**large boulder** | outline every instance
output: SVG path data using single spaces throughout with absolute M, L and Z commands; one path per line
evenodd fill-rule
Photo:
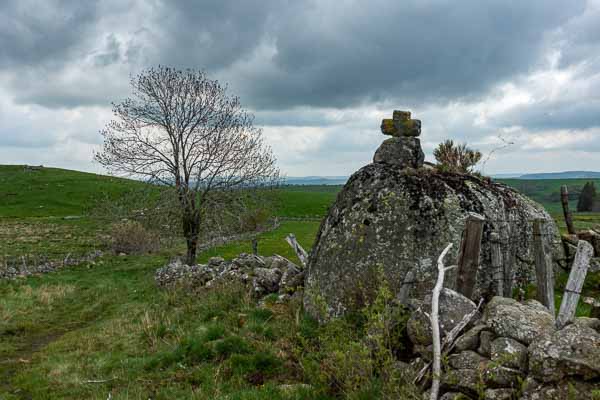
M 551 384 L 544 384 L 530 377 L 524 381 L 521 391 L 522 393 L 519 400 L 597 400 L 600 389 L 600 384 L 582 381 L 571 380 L 567 380 Z
M 494 297 L 487 306 L 484 316 L 486 325 L 498 336 L 509 337 L 515 339 L 523 344 L 528 345 L 533 342 L 536 338 L 554 333 L 555 319 L 545 307 L 535 300 L 530 300 L 524 303 L 520 303 L 514 299 L 499 297 Z
M 468 350 L 477 350 L 480 344 L 480 333 L 488 328 L 485 325 L 479 324 L 468 330 L 461 336 L 458 337 L 456 341 L 454 347 L 457 352 Z
M 478 307 L 471 300 L 452 290 L 445 288 L 440 292 L 439 303 L 439 318 L 440 332 L 443 338 L 466 317 Z M 431 313 L 431 295 L 427 295 L 422 303 L 411 315 L 407 323 L 407 332 L 413 344 L 418 345 L 427 345 L 432 344 L 432 336 L 431 323 L 428 315 Z
M 504 337 L 500 337 L 491 342 L 491 360 L 499 365 L 510 368 L 518 369 L 524 372 L 527 368 L 527 347 L 514 339 Z
M 600 378 L 600 334 L 592 328 L 581 323 L 569 325 L 549 337 L 542 337 L 532 343 L 529 348 L 529 365 L 530 373 L 537 379 L 544 382 L 557 382 L 566 377 L 575 376 L 587 380 Z
M 532 220 L 541 219 L 545 221 L 542 238 L 547 249 L 553 251 L 555 260 L 563 260 L 564 253 L 556 225 L 548 213 L 538 204 L 504 185 L 469 175 L 439 172 L 434 169 L 403 169 L 387 162 L 376 162 L 362 168 L 352 176 L 338 196 L 321 225 L 309 259 L 306 280 L 305 302 L 309 310 L 321 317 L 339 316 L 350 310 L 359 309 L 372 299 L 382 277 L 397 293 L 409 271 L 414 269 L 416 279 L 410 283 L 410 297 L 423 298 L 433 288 L 437 274 L 436 259 L 449 242 L 455 245 L 446 260 L 446 265 L 456 264 L 466 218 L 472 212 L 485 216 L 480 267 L 473 299 L 490 295 L 493 275 L 490 240 L 490 232 L 498 232 L 503 243 L 504 260 L 513 260 L 520 277 L 534 279 L 534 260 L 532 240 Z M 454 288 L 454 270 L 447 275 L 446 287 Z
M 420 141 L 418 138 L 408 137 L 394 137 L 384 141 L 375 153 L 374 158 L 374 163 L 386 163 L 401 168 L 419 168 L 423 166 L 424 162 L 424 154 L 421 148 Z

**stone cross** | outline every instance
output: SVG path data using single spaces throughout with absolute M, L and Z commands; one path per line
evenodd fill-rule
M 424 164 L 424 154 L 421 148 L 420 141 L 418 137 L 421 133 L 421 120 L 411 119 L 410 111 L 404 111 L 394 110 L 392 119 L 382 119 L 381 129 L 384 134 L 393 136 L 384 141 L 377 150 L 373 159 L 374 163 L 393 165 L 401 169 L 408 168 L 421 168 Z
M 394 110 L 392 119 L 383 119 L 381 125 L 381 130 L 383 134 L 395 137 L 418 137 L 421 133 L 421 121 L 416 119 L 411 119 L 411 113 L 407 111 Z

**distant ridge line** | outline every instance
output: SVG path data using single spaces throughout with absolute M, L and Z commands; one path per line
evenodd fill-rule
M 592 171 L 566 171 L 562 172 L 520 174 L 519 173 L 509 174 L 498 174 L 492 175 L 492 178 L 499 179 L 539 180 L 544 179 L 600 179 L 600 172 Z M 302 177 L 285 177 L 283 180 L 284 184 L 291 185 L 344 185 L 350 177 L 347 176 L 306 176 Z
M 600 172 L 590 171 L 564 171 L 566 172 L 544 173 L 523 174 L 516 179 L 600 179 Z

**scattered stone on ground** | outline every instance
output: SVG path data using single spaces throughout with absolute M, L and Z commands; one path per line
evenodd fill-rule
M 457 292 L 450 289 L 445 288 L 440 292 L 439 305 L 440 331 L 443 336 L 451 331 L 454 327 L 460 323 L 465 316 L 474 311 L 478 307 L 475 303 Z M 414 344 L 424 345 L 428 345 L 432 343 L 432 333 L 430 320 L 428 316 L 431 311 L 431 295 L 427 295 L 423 301 L 421 306 L 412 314 L 407 324 L 407 329 L 409 337 Z M 479 319 L 475 316 L 474 320 Z
M 527 371 L 527 347 L 514 339 L 506 337 L 500 337 L 491 342 L 491 361 L 505 367 L 517 369 L 523 371 Z
M 537 337 L 553 333 L 555 329 L 555 319 L 545 307 L 535 300 L 530 300 L 524 303 L 520 303 L 514 299 L 501 297 L 494 297 L 487 306 L 484 316 L 486 325 L 498 336 L 513 337 L 527 346 Z
M 525 380 L 522 387 L 520 400 L 597 400 L 600 388 L 600 384 L 596 382 L 589 382 L 578 380 L 566 380 L 561 382 L 548 384 L 541 383 L 530 377 Z
M 75 256 L 67 255 L 62 261 L 48 261 L 32 264 L 30 264 L 26 258 L 16 258 L 13 260 L 7 260 L 3 263 L 0 263 L 0 280 L 22 278 L 33 275 L 49 273 L 54 272 L 62 268 L 76 265 L 87 262 L 90 263 L 94 263 L 96 259 L 101 257 L 104 254 L 100 251 L 95 251 L 83 256 Z
M 220 257 L 214 257 L 209 259 L 208 263 L 190 266 L 183 264 L 180 260 L 176 260 L 157 270 L 155 274 L 155 280 L 158 286 L 165 288 L 180 285 L 193 290 L 215 287 L 228 282 L 236 282 L 249 287 L 256 297 L 262 297 L 269 294 L 278 293 L 282 299 L 291 294 L 304 285 L 304 273 L 300 267 L 281 256 L 264 257 L 255 255 L 242 253 L 231 261 L 227 261 Z
M 557 382 L 569 377 L 577 377 L 584 380 L 600 378 L 600 332 L 582 324 L 571 324 L 549 336 L 542 337 L 532 343 L 529 347 L 529 366 L 530 374 L 536 379 L 543 382 Z
M 569 325 L 560 330 L 554 329 L 554 318 L 539 302 L 530 300 L 521 303 L 509 298 L 495 297 L 485 306 L 482 319 L 476 322 L 472 328 L 468 328 L 456 339 L 456 345 L 449 354 L 443 356 L 442 398 L 455 399 L 459 394 L 469 399 L 512 400 L 554 400 L 593 399 L 592 390 L 600 391 L 600 320 L 593 318 L 577 318 Z M 423 335 L 410 334 L 416 359 L 431 359 L 431 346 L 423 346 Z M 421 321 L 423 310 L 417 308 L 410 317 L 412 321 Z M 457 300 L 456 308 L 462 308 L 461 301 Z M 451 307 L 452 303 L 444 306 Z

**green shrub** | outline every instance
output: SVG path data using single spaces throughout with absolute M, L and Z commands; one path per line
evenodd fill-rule
M 594 211 L 595 205 L 597 198 L 596 188 L 594 182 L 586 182 L 582 190 L 578 200 L 577 209 L 578 212 L 589 212 Z
M 271 310 L 264 308 L 257 308 L 253 310 L 252 311 L 249 316 L 249 319 L 255 322 L 262 323 L 264 323 L 268 321 L 273 318 L 273 313 Z
M 468 148 L 466 144 L 455 145 L 453 140 L 447 140 L 439 145 L 434 151 L 434 155 L 441 169 L 445 171 L 463 173 L 471 173 L 474 166 L 481 160 L 482 154 L 478 151 Z
M 251 349 L 249 345 L 245 340 L 238 336 L 230 336 L 216 342 L 215 345 L 215 351 L 217 355 L 223 358 L 228 357 L 233 354 L 245 354 L 249 353 Z
M 143 254 L 157 252 L 160 248 L 160 241 L 159 236 L 155 233 L 146 229 L 141 223 L 134 221 L 125 221 L 111 225 L 110 233 L 111 241 L 111 250 L 116 254 L 124 253 L 127 254 Z
M 393 398 L 420 399 L 419 390 L 411 382 L 411 377 L 403 375 L 403 371 L 395 367 L 396 356 L 404 351 L 408 340 L 406 332 L 408 311 L 394 301 L 394 297 L 384 277 L 382 269 L 376 275 L 374 283 L 378 289 L 374 298 L 360 310 L 344 317 L 330 321 L 320 326 L 311 318 L 307 316 L 297 320 L 298 332 L 296 336 L 300 353 L 299 357 L 302 370 L 307 381 L 315 385 L 323 395 L 352 399 Z
M 254 323 L 255 322 L 248 324 L 248 330 L 249 330 L 254 333 L 254 334 L 259 335 L 268 340 L 276 340 L 277 336 L 274 331 L 272 327 L 262 324 Z
M 173 350 L 161 352 L 150 358 L 146 365 L 146 369 L 166 368 L 174 364 L 183 362 L 189 364 L 195 364 L 214 359 L 215 355 L 215 351 L 208 345 L 203 337 L 191 336 L 183 339 L 179 345 Z
M 319 325 L 318 321 L 307 314 L 304 314 L 300 321 L 299 328 L 299 334 L 302 338 L 311 339 L 317 339 L 319 332 Z
M 215 355 L 215 351 L 202 339 L 192 338 L 183 343 L 176 351 L 176 353 L 181 355 L 181 359 L 185 361 L 190 364 L 194 364 L 213 359 Z
M 211 324 L 204 333 L 203 336 L 204 340 L 208 341 L 212 341 L 223 338 L 225 335 L 226 330 L 224 326 L 220 324 Z
M 268 376 L 271 376 L 278 372 L 281 367 L 282 363 L 275 355 L 265 352 L 259 352 L 248 355 L 238 354 L 232 355 L 229 361 L 229 366 L 233 373 L 243 375 L 254 373 L 261 373 Z

